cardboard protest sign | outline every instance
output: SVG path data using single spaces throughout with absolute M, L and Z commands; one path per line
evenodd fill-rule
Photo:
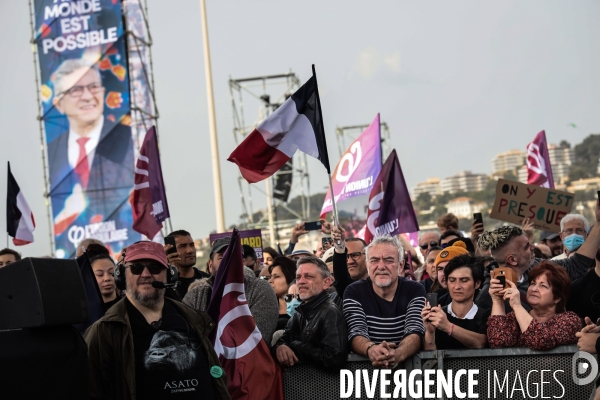
M 493 208 L 490 217 L 496 219 L 520 225 L 524 218 L 529 218 L 534 224 L 534 228 L 537 229 L 555 232 L 560 232 L 560 222 L 563 217 L 570 212 L 574 203 L 574 194 L 562 191 L 551 189 L 541 187 L 503 179 L 499 179 L 496 188 L 496 196 Z
M 263 253 L 262 234 L 261 229 L 253 229 L 251 230 L 247 230 L 239 231 L 240 240 L 242 245 L 248 245 L 254 248 L 258 260 L 262 263 L 264 262 Z M 210 234 L 209 237 L 211 247 L 215 240 L 226 237 L 231 237 L 233 232 L 226 232 L 224 233 Z

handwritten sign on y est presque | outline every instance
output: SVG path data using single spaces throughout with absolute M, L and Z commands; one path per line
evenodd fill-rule
M 497 184 L 495 202 L 490 217 L 496 219 L 520 225 L 523 219 L 528 218 L 534 223 L 534 228 L 554 232 L 560 232 L 560 220 L 571 211 L 574 203 L 574 194 L 563 191 L 541 187 L 503 179 L 499 179 Z

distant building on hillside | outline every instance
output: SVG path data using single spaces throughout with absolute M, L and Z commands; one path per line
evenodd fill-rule
M 442 193 L 454 193 L 462 191 L 468 192 L 471 191 L 480 191 L 484 190 L 490 178 L 484 174 L 474 174 L 470 171 L 463 171 L 454 176 L 448 177 L 442 180 L 440 184 Z
M 449 213 L 453 213 L 455 215 L 459 218 L 467 218 L 471 219 L 474 213 L 480 212 L 485 209 L 486 209 L 487 205 L 485 202 L 475 202 L 472 198 L 466 197 L 460 197 L 450 200 L 446 206 Z
M 573 193 L 577 191 L 600 190 L 600 177 L 594 178 L 581 179 L 574 181 L 570 182 L 570 184 L 567 188 L 567 191 Z
M 429 178 L 424 182 L 417 183 L 417 185 L 413 188 L 412 193 L 413 199 L 416 199 L 420 194 L 424 193 L 428 193 L 432 198 L 442 193 L 441 192 L 440 179 L 436 177 Z
M 549 144 L 548 147 L 548 152 L 555 184 L 559 183 L 563 183 L 567 180 L 570 169 L 575 160 L 574 149 L 565 147 L 560 147 L 559 145 Z
M 511 150 L 505 153 L 497 154 L 492 160 L 492 175 L 497 177 L 501 177 L 505 172 L 511 172 L 516 173 L 517 169 L 522 166 L 526 164 L 526 152 L 519 150 Z

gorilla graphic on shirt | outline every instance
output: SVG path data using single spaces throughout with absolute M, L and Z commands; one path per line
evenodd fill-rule
M 164 331 L 159 330 L 154 335 L 149 348 L 145 353 L 144 362 L 145 367 L 147 371 L 175 370 L 179 372 L 184 372 L 191 369 L 195 366 L 197 354 L 192 348 L 197 348 L 198 342 L 193 338 L 191 339 L 178 332 L 172 331 Z

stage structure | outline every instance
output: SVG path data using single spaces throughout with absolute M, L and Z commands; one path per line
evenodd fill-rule
M 307 166 L 307 158 L 305 154 L 297 151 L 293 158 L 273 176 L 265 180 L 265 191 L 258 184 L 250 185 L 239 175 L 238 182 L 243 212 L 241 226 L 247 229 L 262 228 L 269 228 L 270 245 L 274 246 L 279 239 L 277 230 L 294 226 L 298 220 L 307 221 L 310 216 L 310 182 Z M 301 81 L 294 72 L 238 79 L 230 78 L 229 83 L 232 105 L 234 127 L 233 132 L 236 146 L 262 122 L 269 114 L 275 110 L 301 86 Z M 262 217 L 255 220 L 254 216 L 253 197 L 257 194 L 265 197 L 267 210 Z M 300 195 L 302 212 L 298 213 L 287 206 L 288 199 Z M 277 218 L 276 207 L 280 207 L 290 212 L 297 218 L 284 220 Z M 250 121 L 246 121 L 245 110 L 258 110 L 257 117 Z
M 340 157 L 342 156 L 348 145 L 355 140 L 370 124 L 365 124 L 363 125 L 359 125 L 336 127 L 336 136 Z M 390 138 L 390 131 L 387 123 L 381 121 L 380 126 L 381 145 L 382 163 L 383 164 L 391 152 L 392 148 Z M 346 138 L 348 143 L 346 145 Z
M 58 258 L 72 257 L 80 240 L 92 237 L 102 240 L 113 254 L 119 254 L 122 247 L 141 240 L 141 235 L 132 229 L 133 218 L 129 199 L 134 186 L 134 165 L 147 130 L 157 123 L 158 114 L 155 97 L 151 53 L 152 40 L 150 34 L 145 0 L 79 0 L 75 1 L 29 0 L 33 56 L 39 111 L 40 135 L 44 168 L 45 194 L 53 255 Z

